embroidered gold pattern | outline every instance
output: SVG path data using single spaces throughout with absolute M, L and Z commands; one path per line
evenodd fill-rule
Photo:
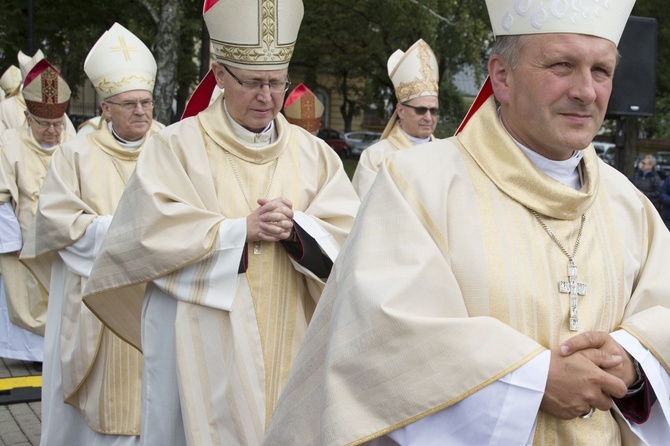
M 137 75 L 128 75 L 130 76 L 125 76 L 115 81 L 110 81 L 103 77 L 103 79 L 97 84 L 96 89 L 101 92 L 112 93 L 116 90 L 124 86 L 133 82 L 146 85 L 149 87 L 153 88 L 156 79 Z
M 260 34 L 258 46 L 250 46 L 242 49 L 238 44 L 231 44 L 213 39 L 212 42 L 216 53 L 219 58 L 225 60 L 236 60 L 248 65 L 261 64 L 265 65 L 270 64 L 284 64 L 291 59 L 295 45 L 295 41 L 282 45 L 277 42 L 278 29 L 276 4 L 278 0 L 261 0 L 260 10 L 259 25 Z
M 420 68 L 421 78 L 416 78 L 411 81 L 406 83 L 402 82 L 396 87 L 396 96 L 399 98 L 408 98 L 419 95 L 423 92 L 430 91 L 438 92 L 438 85 L 432 75 L 432 69 L 430 65 L 430 56 L 426 47 L 422 45 L 418 50 L 418 57 L 420 61 Z

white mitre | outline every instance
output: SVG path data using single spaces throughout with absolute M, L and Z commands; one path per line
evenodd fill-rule
M 0 89 L 2 89 L 5 96 L 10 96 L 16 93 L 21 85 L 23 77 L 22 76 L 21 71 L 17 66 L 11 65 L 0 77 Z
M 494 34 L 497 36 L 510 35 L 556 33 L 567 33 L 591 35 L 604 38 L 618 44 L 634 4 L 636 0 L 486 0 L 487 7 Z
M 304 12 L 302 0 L 261 0 L 252 2 L 248 0 L 204 0 L 203 16 L 207 26 L 213 48 L 213 56 L 215 60 L 226 65 L 248 70 L 275 70 L 287 68 L 291 58 Z
M 87 76 L 103 100 L 120 93 L 136 90 L 145 90 L 153 93 L 157 68 L 156 62 L 149 48 L 136 36 L 120 24 L 116 23 L 100 37 L 88 54 L 84 63 L 84 70 Z
M 394 86 L 395 93 L 398 103 L 403 103 L 417 97 L 426 96 L 439 96 L 439 71 L 437 58 L 431 48 L 423 39 L 418 39 L 407 51 L 397 50 L 390 56 L 387 62 L 388 74 Z M 391 131 L 397 120 L 397 111 L 395 111 L 385 128 L 380 139 L 385 139 Z
M 44 59 L 44 55 L 41 50 L 37 50 L 37 52 L 31 57 L 25 54 L 21 51 L 19 51 L 17 57 L 19 65 L 20 70 L 22 75 L 22 79 L 25 79 L 30 71 L 31 71 L 40 60 Z
M 420 96 L 438 96 L 439 90 L 438 81 L 439 83 L 438 61 L 431 48 L 423 39 L 419 39 L 405 52 L 397 50 L 390 56 L 387 63 L 388 73 L 394 87 L 397 100 L 401 103 Z

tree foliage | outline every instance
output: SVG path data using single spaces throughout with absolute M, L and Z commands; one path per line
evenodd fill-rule
M 670 73 L 664 69 L 670 62 L 670 45 L 666 44 L 670 41 L 670 11 L 667 7 L 667 3 L 659 0 L 647 0 L 643 2 L 638 1 L 632 11 L 633 16 L 656 18 L 658 34 L 657 41 L 656 74 L 656 89 L 655 116 L 641 120 L 640 128 L 644 136 L 659 139 L 670 139 Z
M 317 76 L 327 74 L 337 79 L 335 87 L 343 99 L 340 108 L 347 126 L 372 103 L 380 113 L 392 108 L 395 98 L 387 70 L 387 58 L 397 49 L 405 50 L 419 38 L 423 38 L 433 49 L 438 58 L 441 75 L 440 101 L 443 112 L 437 133 L 441 136 L 449 135 L 464 114 L 465 106 L 451 81 L 452 76 L 464 65 L 472 66 L 482 82 L 485 54 L 491 40 L 490 27 L 484 1 L 439 0 L 304 0 L 305 12 L 292 63 L 292 70 L 302 70 L 309 86 L 317 86 Z M 118 0 L 114 2 L 85 2 L 81 0 L 0 0 L 4 18 L 0 23 L 0 70 L 17 63 L 16 56 L 19 49 L 27 54 L 41 48 L 49 60 L 58 65 L 69 84 L 78 85 L 84 80 L 83 61 L 94 42 L 116 21 L 133 32 L 151 48 L 159 61 L 156 114 L 164 121 L 172 121 L 178 117 L 193 86 L 204 74 L 208 65 L 208 40 L 202 47 L 201 42 L 208 38 L 201 15 L 203 0 Z M 656 18 L 658 23 L 657 89 L 656 116 L 642 121 L 642 127 L 648 135 L 670 139 L 670 74 L 663 70 L 670 60 L 670 32 L 668 7 L 660 0 L 637 1 L 633 15 Z M 33 40 L 29 43 L 28 7 L 32 4 Z
M 292 65 L 298 65 L 306 71 L 305 78 L 315 86 L 318 73 L 332 74 L 339 79 L 338 89 L 343 99 L 341 106 L 346 132 L 350 129 L 352 118 L 372 103 L 381 114 L 395 106 L 393 87 L 387 72 L 387 59 L 398 49 L 405 50 L 422 37 L 433 49 L 439 61 L 441 75 L 441 92 L 442 124 L 452 127 L 456 116 L 462 116 L 464 107 L 460 96 L 454 93 L 451 77 L 463 63 L 480 67 L 484 44 L 490 32 L 484 4 L 454 0 L 368 0 L 362 1 L 340 0 L 304 0 L 305 15 L 299 36 Z
M 85 57 L 98 38 L 117 21 L 144 41 L 153 52 L 159 67 L 155 92 L 157 99 L 155 116 L 164 123 L 174 121 L 173 102 L 177 97 L 177 90 L 187 82 L 190 88 L 197 80 L 196 47 L 195 43 L 200 37 L 202 1 L 198 0 L 146 0 L 136 1 L 118 0 L 114 2 L 86 2 L 79 0 L 0 0 L 0 7 L 3 11 L 3 19 L 0 23 L 0 66 L 3 70 L 12 64 L 17 66 L 17 54 L 19 50 L 31 55 L 40 48 L 49 60 L 60 68 L 61 73 L 70 86 L 80 85 L 86 78 L 83 68 Z M 32 41 L 29 40 L 29 4 L 32 4 Z

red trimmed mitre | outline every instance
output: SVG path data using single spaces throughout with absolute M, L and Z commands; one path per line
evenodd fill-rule
M 71 91 L 65 80 L 61 75 L 46 59 L 42 59 L 33 67 L 25 78 L 22 93 L 26 103 L 29 112 L 34 116 L 47 119 L 57 119 L 63 116 L 68 106 L 71 95 Z
M 285 101 L 284 113 L 288 121 L 303 128 L 309 132 L 314 134 L 318 131 L 324 111 L 324 105 L 314 94 L 311 90 L 301 83 L 294 88 Z

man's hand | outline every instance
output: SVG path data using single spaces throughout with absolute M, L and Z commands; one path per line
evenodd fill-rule
M 615 376 L 623 381 L 627 388 L 631 386 L 637 378 L 632 358 L 623 347 L 619 344 L 607 332 L 594 332 L 581 333 L 560 345 L 560 351 L 563 356 L 567 356 L 576 352 L 580 352 L 593 359 L 595 363 L 600 360 L 603 354 L 621 357 L 621 363 L 612 366 L 600 365 L 603 370 Z M 618 394 L 613 396 L 621 397 Z
M 283 197 L 279 197 L 271 200 L 262 198 L 256 200 L 260 207 L 247 216 L 247 241 L 252 242 L 258 241 L 273 242 L 286 239 L 290 237 L 293 226 L 293 213 L 291 201 Z
M 606 351 L 587 347 L 583 350 L 575 351 L 576 346 L 581 344 L 570 344 L 568 348 L 573 354 L 564 354 L 562 350 L 556 349 L 551 350 L 551 359 L 545 391 L 540 408 L 550 414 L 561 419 L 572 419 L 587 413 L 593 408 L 605 411 L 610 409 L 613 403 L 610 396 L 625 396 L 627 389 L 626 385 L 621 379 L 603 370 L 618 367 L 621 363 L 622 358 Z

